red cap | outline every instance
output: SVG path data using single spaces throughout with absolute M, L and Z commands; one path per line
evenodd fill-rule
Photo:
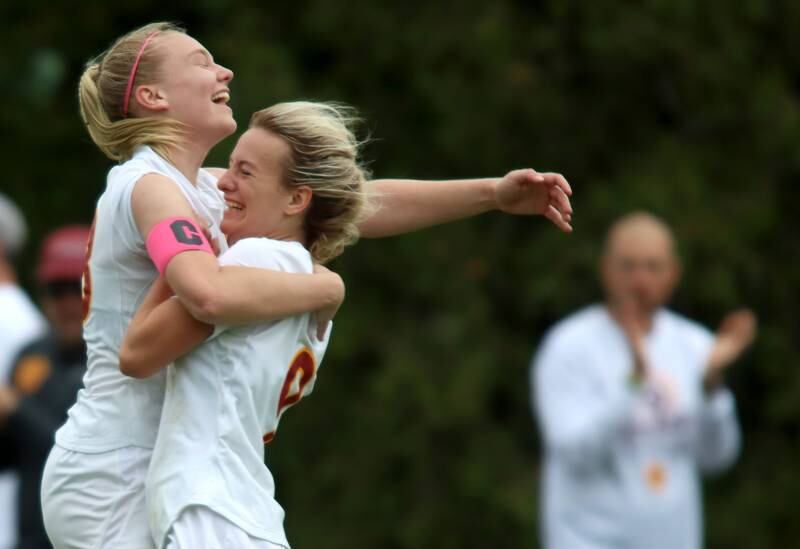
M 72 225 L 55 230 L 46 237 L 42 246 L 36 276 L 41 285 L 55 280 L 70 279 L 80 279 L 84 270 L 86 259 L 86 249 L 89 238 L 90 226 Z

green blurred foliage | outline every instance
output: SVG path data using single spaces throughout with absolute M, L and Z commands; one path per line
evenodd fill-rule
M 574 188 L 575 234 L 561 235 L 544 221 L 491 214 L 398 238 L 362 242 L 334 264 L 350 286 L 314 396 L 289 413 L 267 455 L 287 514 L 287 531 L 296 548 L 536 547 L 538 439 L 529 412 L 528 361 L 545 329 L 561 316 L 601 297 L 594 268 L 604 229 L 620 214 L 643 207 L 664 217 L 677 231 L 686 275 L 673 307 L 713 327 L 728 309 L 747 303 L 758 312 L 762 326 L 757 345 L 731 376 L 745 432 L 745 451 L 733 471 L 706 484 L 708 547 L 732 549 L 789 546 L 800 536 L 792 503 L 799 497 L 800 392 L 797 301 L 800 194 L 796 186 L 800 170 L 800 4 L 786 0 L 511 1 L 403 2 L 308 0 L 269 4 L 219 0 L 116 3 L 51 1 L 6 2 L 0 7 L 2 160 L 7 169 L 0 188 L 21 204 L 29 218 L 33 242 L 20 265 L 27 284 L 39 237 L 59 224 L 89 221 L 109 163 L 92 145 L 77 114 L 76 86 L 83 64 L 128 29 L 157 19 L 180 21 L 224 63 L 235 70 L 233 105 L 242 128 L 250 112 L 278 101 L 302 98 L 344 101 L 360 109 L 373 140 L 366 153 L 376 176 L 431 178 L 495 175 L 523 166 L 566 173 Z M 209 164 L 223 165 L 234 143 L 232 138 L 213 151 Z

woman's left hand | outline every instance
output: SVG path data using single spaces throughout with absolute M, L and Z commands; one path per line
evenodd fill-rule
M 573 195 L 570 185 L 562 175 L 555 173 L 539 173 L 532 169 L 512 170 L 498 182 L 495 188 L 495 198 L 498 209 L 503 212 L 518 215 L 543 215 L 564 232 L 572 232 L 571 220 L 573 211 L 571 206 L 569 196 Z

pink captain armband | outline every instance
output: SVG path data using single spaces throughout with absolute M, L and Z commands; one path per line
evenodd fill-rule
M 195 220 L 187 217 L 173 217 L 164 220 L 155 225 L 148 234 L 146 241 L 146 248 L 159 273 L 163 275 L 170 260 L 178 254 L 185 251 L 196 250 L 205 251 L 213 255 L 214 253 L 202 230 Z

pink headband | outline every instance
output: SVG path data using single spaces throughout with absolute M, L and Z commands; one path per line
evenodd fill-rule
M 133 86 L 137 70 L 142 56 L 150 40 L 159 33 L 159 31 L 155 31 L 148 34 L 141 46 L 133 64 L 126 88 L 123 105 L 123 117 L 127 119 L 128 113 L 128 109 Z

